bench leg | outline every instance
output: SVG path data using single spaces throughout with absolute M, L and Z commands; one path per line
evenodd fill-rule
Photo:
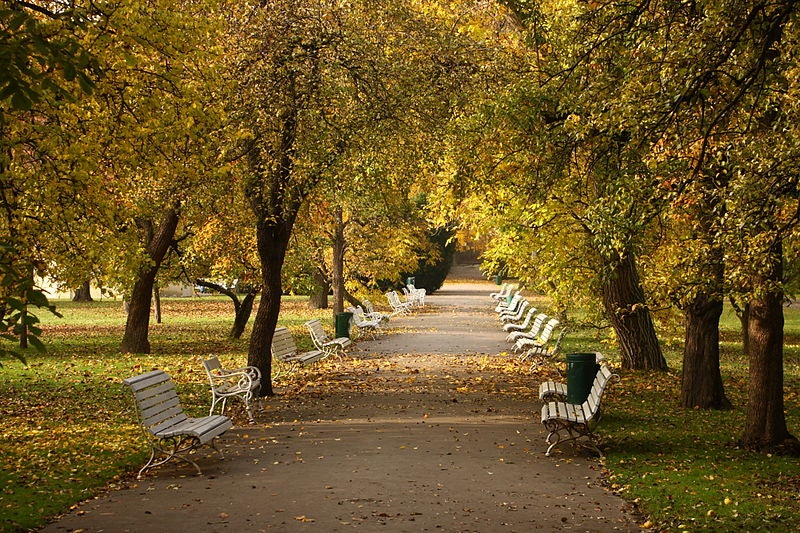
M 137 479 L 141 478 L 144 471 L 151 468 L 162 465 L 174 458 L 184 461 L 194 466 L 199 476 L 203 474 L 198 464 L 184 455 L 194 449 L 199 448 L 199 441 L 193 437 L 173 437 L 166 439 L 162 439 L 152 444 L 150 457 L 146 464 L 140 469 L 137 475 Z M 221 451 L 214 445 L 212 440 L 212 446 L 216 451 L 222 455 Z M 165 455 L 162 459 L 156 460 L 157 455 Z
M 546 443 L 550 445 L 544 455 L 550 456 L 551 451 L 559 444 L 572 441 L 574 445 L 579 445 L 594 451 L 602 458 L 604 455 L 594 442 L 595 436 L 592 430 L 584 424 L 577 424 L 568 422 L 561 420 L 549 420 L 544 423 L 545 428 L 549 430 L 549 434 L 546 438 Z M 587 443 L 578 443 L 577 440 L 581 437 L 587 437 Z M 567 433 L 569 437 L 562 438 L 562 431 Z

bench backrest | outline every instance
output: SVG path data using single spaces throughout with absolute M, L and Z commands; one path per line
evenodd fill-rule
M 616 376 L 611 371 L 609 367 L 605 365 L 601 365 L 595 376 L 589 396 L 582 406 L 587 421 L 595 417 L 598 412 L 604 390 L 611 378 Z
M 208 376 L 210 380 L 215 373 L 219 373 L 222 369 L 221 364 L 218 357 L 214 356 L 209 359 L 200 358 Z M 213 385 L 213 379 L 212 382 Z
M 182 407 L 173 382 L 168 374 L 161 370 L 155 370 L 144 374 L 128 378 L 122 381 L 133 392 L 137 409 L 143 429 L 155 436 L 167 429 L 184 421 L 188 418 Z
M 533 307 L 530 307 L 527 312 L 526 316 L 522 323 L 521 322 L 519 326 L 522 330 L 523 329 L 527 328 L 537 311 L 537 308 Z
M 294 339 L 290 331 L 285 327 L 280 327 L 275 330 L 272 341 L 271 347 L 271 351 L 273 358 L 283 361 L 297 354 L 297 348 Z
M 305 323 L 315 344 L 319 346 L 328 342 L 329 342 L 328 336 L 324 329 L 320 320 L 318 319 L 314 319 Z
M 539 313 L 535 318 L 533 323 L 529 331 L 531 335 L 536 336 L 539 332 L 542 327 L 542 325 L 547 318 L 547 315 L 543 313 Z
M 353 316 L 352 317 L 353 323 L 357 325 L 357 326 L 366 324 L 367 320 L 363 310 L 360 305 L 355 307 L 349 307 L 345 310 L 352 312 Z
M 538 337 L 539 342 L 543 344 L 549 341 L 550 338 L 554 329 L 559 323 L 558 319 L 553 318 L 548 320 Z

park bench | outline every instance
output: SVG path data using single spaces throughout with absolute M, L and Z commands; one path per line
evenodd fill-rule
M 519 331 L 524 331 L 531 325 L 531 321 L 533 320 L 537 313 L 537 308 L 532 306 L 528 308 L 528 309 L 524 319 L 520 321 L 508 322 L 503 325 L 503 330 L 508 333 Z
M 551 339 L 553 331 L 560 324 L 557 318 L 551 318 L 545 322 L 541 331 L 536 338 L 531 338 L 523 337 L 516 340 L 514 348 L 515 351 L 526 350 L 520 357 L 523 360 L 527 360 L 538 352 L 542 350 Z
M 323 325 L 319 319 L 313 319 L 305 323 L 314 344 L 317 349 L 323 352 L 328 356 L 333 355 L 340 356 L 342 351 L 352 343 L 351 339 L 347 337 L 342 337 L 330 338 L 324 329 Z
M 530 302 L 524 297 L 520 299 L 519 303 L 514 310 L 506 310 L 500 313 L 499 318 L 500 322 L 504 324 L 507 323 L 515 323 L 521 320 L 525 312 L 530 305 Z
M 215 444 L 214 439 L 233 426 L 231 419 L 223 415 L 211 415 L 199 418 L 190 418 L 184 412 L 174 385 L 169 375 L 161 370 L 155 370 L 125 379 L 123 383 L 130 388 L 134 396 L 136 409 L 143 433 L 150 443 L 151 451 L 149 460 L 138 472 L 137 477 L 141 478 L 143 472 L 150 468 L 164 464 L 173 458 L 182 460 L 193 465 L 199 475 L 203 475 L 200 467 L 187 455 L 205 444 L 209 445 L 222 456 L 222 452 Z
M 595 443 L 596 437 L 593 431 L 600 417 L 602 395 L 610 379 L 618 377 L 605 365 L 601 365 L 595 377 L 587 400 L 581 404 L 573 404 L 562 401 L 552 401 L 544 403 L 541 410 L 541 422 L 549 432 L 545 441 L 550 445 L 544 455 L 549 456 L 552 450 L 559 444 L 570 441 L 575 442 L 578 438 L 586 437 L 588 442 L 586 446 L 595 451 L 601 456 L 603 455 Z
M 516 290 L 510 299 L 498 301 L 497 305 L 495 306 L 494 310 L 499 316 L 503 311 L 515 308 L 515 307 L 523 297 L 521 290 Z
M 271 352 L 274 359 L 284 363 L 295 364 L 299 366 L 307 365 L 325 358 L 330 354 L 318 349 L 303 352 L 299 352 L 292 334 L 286 327 L 280 327 L 275 330 L 271 346 Z
M 411 310 L 413 306 L 412 302 L 405 301 L 401 301 L 396 291 L 390 291 L 386 293 L 387 299 L 393 311 L 391 315 L 392 316 L 400 314 L 403 315 L 411 313 Z
M 504 282 L 499 291 L 490 294 L 490 298 L 496 301 L 505 300 L 508 294 L 510 294 L 515 285 L 512 283 Z
M 426 294 L 427 292 L 425 288 L 416 288 L 414 284 L 408 284 L 403 290 L 406 297 L 406 300 L 412 303 L 412 305 L 420 307 L 424 307 Z
M 372 338 L 375 338 L 378 329 L 382 321 L 382 318 L 368 318 L 363 309 L 359 306 L 354 307 L 349 307 L 345 310 L 352 313 L 351 323 L 357 327 L 360 334 L 368 335 Z
M 220 406 L 220 414 L 223 416 L 228 398 L 236 398 L 243 402 L 250 422 L 254 422 L 255 418 L 253 413 L 252 404 L 254 399 L 258 401 L 260 406 L 261 373 L 259 369 L 253 366 L 248 366 L 232 369 L 223 368 L 218 358 L 215 356 L 208 359 L 199 358 L 204 368 L 210 384 L 212 399 L 209 415 L 213 414 L 216 407 Z
M 374 306 L 370 300 L 364 299 L 362 301 L 365 317 L 369 320 L 377 319 L 382 322 L 385 321 L 389 321 L 390 315 L 375 310 Z

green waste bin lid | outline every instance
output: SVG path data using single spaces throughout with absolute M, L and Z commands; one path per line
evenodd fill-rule
M 569 353 L 565 355 L 568 362 L 589 362 L 593 363 L 596 361 L 596 357 L 595 353 Z

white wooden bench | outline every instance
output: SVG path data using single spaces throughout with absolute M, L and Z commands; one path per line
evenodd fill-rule
M 323 359 L 330 354 L 318 349 L 303 352 L 299 352 L 292 334 L 286 327 L 278 327 L 274 332 L 271 349 L 273 359 L 277 360 L 284 363 L 293 364 L 300 366 L 306 365 Z
M 222 452 L 215 444 L 215 438 L 233 426 L 231 419 L 223 415 L 211 415 L 199 418 L 190 418 L 184 412 L 174 385 L 169 375 L 159 369 L 126 379 L 122 382 L 130 388 L 134 395 L 136 408 L 143 433 L 150 443 L 151 451 L 149 460 L 137 473 L 139 479 L 145 470 L 165 463 L 174 458 L 193 464 L 199 476 L 203 474 L 197 463 L 189 458 L 188 454 L 205 444 L 209 445 L 222 456 Z
M 359 306 L 355 307 L 349 307 L 345 310 L 352 313 L 351 324 L 356 326 L 360 334 L 368 335 L 372 338 L 376 338 L 377 331 L 382 322 L 382 318 L 368 318 L 363 309 Z
M 261 408 L 260 390 L 261 386 L 261 373 L 257 367 L 252 366 L 230 369 L 223 368 L 218 358 L 214 356 L 207 359 L 199 357 L 209 380 L 212 396 L 212 403 L 209 411 L 209 415 L 213 414 L 216 407 L 220 405 L 220 414 L 224 414 L 228 398 L 236 398 L 243 402 L 250 422 L 254 423 L 255 419 L 252 406 L 255 399 Z
M 530 306 L 525 314 L 525 318 L 520 321 L 512 322 L 508 322 L 503 325 L 503 330 L 510 334 L 514 332 L 520 331 L 521 332 L 526 330 L 532 323 L 537 313 L 537 308 Z
M 520 355 L 520 359 L 524 360 L 528 359 L 545 348 L 552 336 L 554 330 L 559 324 L 559 320 L 555 318 L 551 318 L 546 321 L 541 330 L 536 338 L 521 337 L 516 340 L 514 347 L 514 351 L 526 350 Z
M 323 352 L 328 356 L 333 355 L 340 356 L 343 350 L 352 343 L 351 338 L 343 337 L 330 338 L 324 329 L 323 325 L 319 319 L 313 319 L 305 323 L 314 344 L 317 349 Z
M 525 338 L 532 340 L 537 339 L 540 331 L 545 322 L 549 317 L 544 313 L 538 313 L 534 318 L 532 323 L 527 330 L 520 330 L 512 331 L 507 335 L 506 340 L 507 342 L 516 344 L 514 348 L 516 351 L 516 345 L 519 340 Z
M 392 309 L 392 313 L 391 316 L 400 315 L 410 314 L 412 310 L 413 304 L 407 301 L 401 301 L 396 291 L 390 291 L 385 294 L 390 305 Z
M 601 452 L 595 443 L 595 435 L 593 430 L 599 420 L 602 395 L 610 379 L 617 377 L 606 365 L 602 365 L 593 382 L 591 391 L 586 401 L 581 404 L 572 404 L 560 401 L 546 402 L 541 408 L 541 422 L 549 432 L 546 441 L 549 445 L 545 455 L 549 456 L 554 447 L 563 442 L 574 441 L 581 437 L 586 437 L 588 441 L 587 446 L 602 456 Z

